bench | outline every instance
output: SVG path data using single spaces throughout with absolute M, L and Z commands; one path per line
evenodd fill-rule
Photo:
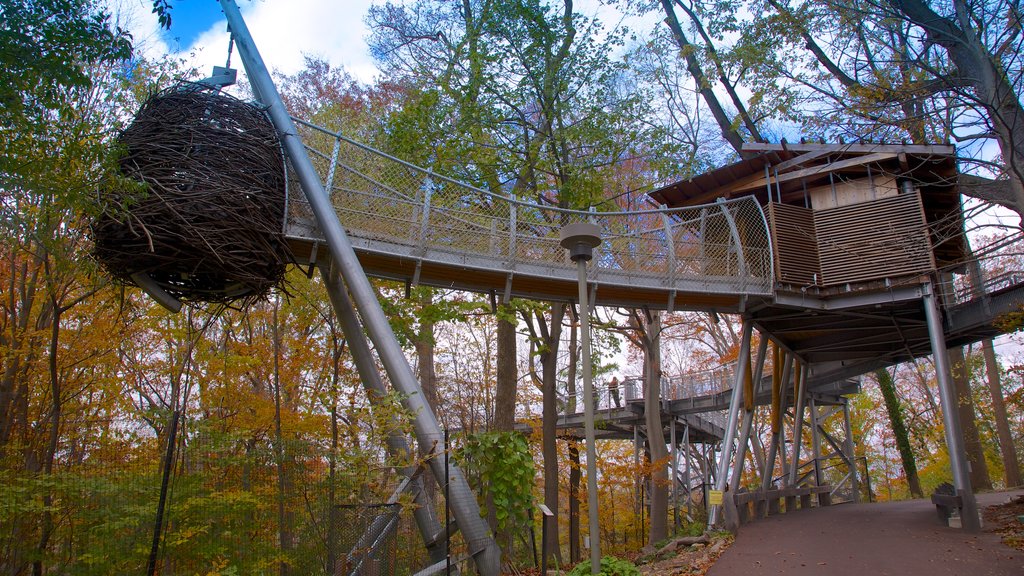
M 959 495 L 935 493 L 931 495 L 931 501 L 936 507 L 938 518 L 946 525 L 954 510 L 962 514 L 962 500 Z
M 784 499 L 786 512 L 792 512 L 797 510 L 797 501 L 799 497 L 799 509 L 808 509 L 812 507 L 812 496 L 817 495 L 818 505 L 823 506 L 831 505 L 831 485 L 806 487 L 773 489 L 766 491 L 741 492 L 733 495 L 737 508 L 740 524 L 745 523 L 754 518 L 762 518 L 772 514 L 777 514 L 781 511 L 780 500 Z M 754 509 L 751 514 L 751 504 Z

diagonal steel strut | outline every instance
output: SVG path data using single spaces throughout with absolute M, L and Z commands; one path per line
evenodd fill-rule
M 354 251 L 350 240 L 336 213 L 290 117 L 234 0 L 219 0 L 254 92 L 267 109 L 325 239 L 331 255 L 349 289 L 367 332 L 392 383 L 401 394 L 404 406 L 413 416 L 413 427 L 418 440 L 423 446 L 440 445 L 442 435 L 440 427 L 393 332 L 373 289 Z M 449 477 L 451 498 L 450 506 L 479 572 L 484 576 L 498 576 L 500 569 L 500 551 L 481 515 L 475 496 L 460 469 L 451 463 L 446 470 L 442 459 L 430 458 L 429 465 L 437 478 Z

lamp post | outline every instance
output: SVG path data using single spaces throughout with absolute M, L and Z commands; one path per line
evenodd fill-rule
M 594 401 L 592 375 L 590 341 L 590 314 L 587 290 L 587 262 L 593 258 L 593 249 L 601 243 L 599 226 L 585 222 L 581 222 L 562 227 L 560 234 L 560 245 L 569 251 L 569 258 L 577 264 L 581 331 L 581 356 L 583 369 L 584 391 L 584 412 L 587 464 L 588 504 L 591 565 L 592 574 L 599 574 L 601 557 L 599 540 L 598 501 L 594 420 Z

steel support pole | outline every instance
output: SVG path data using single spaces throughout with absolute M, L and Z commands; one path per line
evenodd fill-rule
M 783 372 L 779 416 L 780 420 L 779 433 L 778 431 L 779 441 L 778 452 L 780 476 L 784 486 L 784 479 L 786 475 L 787 465 L 787 454 L 785 444 L 785 416 L 788 408 L 787 403 L 787 394 L 789 387 L 795 383 L 794 366 L 798 366 L 793 355 L 786 352 Z
M 808 410 L 810 417 L 811 429 L 813 465 L 815 476 L 815 486 L 820 486 L 822 482 L 822 473 L 820 463 L 821 450 L 820 447 L 819 421 L 819 414 L 817 405 L 813 397 L 807 399 Z
M 791 356 L 785 352 L 780 355 L 780 361 L 783 365 L 776 374 L 780 374 L 780 394 L 781 398 L 778 408 L 778 413 L 772 416 L 779 419 L 778 431 L 773 430 L 769 452 L 766 459 L 765 470 L 762 476 L 761 490 L 765 491 L 770 490 L 773 482 L 777 454 L 783 454 L 781 466 L 784 473 L 785 470 L 784 446 L 782 428 L 782 423 L 785 410 L 785 396 L 787 388 L 787 382 L 790 375 Z
M 370 348 L 364 336 L 358 317 L 340 277 L 328 264 L 321 262 L 318 266 L 336 316 L 339 322 L 361 381 L 372 405 L 377 405 L 380 399 L 387 396 L 388 390 L 379 373 Z M 446 559 L 446 553 L 442 538 L 442 528 L 422 488 L 423 478 L 415 474 L 416 468 L 411 465 L 400 469 L 400 473 L 412 481 L 411 491 L 414 499 L 413 515 L 432 563 L 437 563 Z M 414 455 L 404 435 L 396 433 L 389 433 L 386 442 L 389 453 L 400 461 L 411 461 Z M 396 421 L 389 429 L 396 430 L 402 429 Z
M 671 463 L 672 471 L 671 475 L 672 489 L 671 493 L 673 509 L 673 534 L 680 526 L 678 491 L 679 482 L 678 479 L 678 450 L 676 432 L 676 417 L 672 416 L 670 423 L 670 441 L 672 449 L 671 456 Z
M 734 455 L 733 464 L 730 480 L 730 488 L 734 493 L 739 487 L 745 462 L 746 454 L 751 430 L 754 411 L 745 411 L 740 428 L 741 430 Z
M 749 357 L 753 324 L 749 318 L 743 318 L 741 344 L 738 357 L 737 368 L 724 437 L 722 443 L 722 453 L 719 461 L 715 487 L 716 491 L 724 491 L 729 477 L 729 466 L 738 424 L 738 414 L 743 401 L 743 390 L 747 367 L 749 363 L 742 359 Z M 708 527 L 713 528 L 717 523 L 721 505 L 709 506 Z
M 427 449 L 442 442 L 442 433 L 435 415 L 426 402 L 423 393 L 369 281 L 301 140 L 234 0 L 219 0 L 254 92 L 265 106 L 322 232 L 331 255 L 347 285 L 362 318 L 364 326 L 392 383 L 400 392 L 404 406 L 412 416 L 414 430 L 418 440 Z M 447 473 L 451 484 L 451 505 L 453 514 L 479 571 L 483 576 L 497 576 L 500 572 L 501 553 L 481 515 L 476 498 L 460 469 L 454 463 L 446 468 L 441 458 L 429 458 L 429 464 L 436 477 L 441 478 Z
M 979 532 L 981 527 L 975 496 L 971 485 L 962 430 L 958 415 L 956 395 L 951 375 L 941 317 L 932 284 L 927 282 L 923 287 L 923 300 L 933 358 L 935 364 L 941 399 L 946 440 L 955 488 L 962 501 L 962 527 L 967 532 Z
M 846 437 L 845 442 L 845 450 L 847 453 L 850 464 L 850 473 L 852 493 L 852 499 L 854 503 L 860 502 L 859 483 L 856 463 L 855 450 L 855 446 L 852 434 L 849 399 L 844 397 L 843 406 L 843 411 L 844 425 Z
M 587 287 L 587 261 L 581 258 L 577 260 L 577 265 L 580 311 L 581 319 L 580 323 L 581 347 L 581 362 L 583 370 L 584 391 L 585 428 L 587 451 L 588 511 L 589 519 L 591 568 L 594 575 L 601 571 L 600 564 L 601 554 L 600 545 L 598 493 L 594 417 L 595 410 L 593 391 L 590 340 L 590 311 Z
M 809 412 L 811 417 L 812 447 L 812 453 L 815 478 L 815 486 L 822 486 L 824 477 L 821 462 L 821 432 L 820 427 L 821 421 L 818 407 L 813 397 L 808 397 Z M 819 505 L 831 505 L 831 494 L 825 493 L 816 495 Z
M 796 380 L 794 384 L 794 388 L 796 400 L 796 405 L 794 413 L 793 436 L 793 452 L 790 464 L 789 485 L 795 487 L 798 479 L 800 454 L 802 446 L 803 415 L 805 403 L 807 366 L 801 363 L 795 375 Z
M 739 487 L 750 438 L 750 434 L 755 408 L 744 413 L 739 440 L 737 444 L 730 483 L 732 491 L 736 491 Z M 760 339 L 753 377 L 754 384 L 752 394 L 756 396 L 763 371 L 764 361 L 765 363 L 768 341 L 766 337 Z M 752 402 L 754 398 L 744 398 L 744 403 Z M 741 362 L 746 359 L 741 357 Z
M 685 463 L 686 494 L 685 494 L 687 510 L 687 518 L 689 522 L 692 517 L 692 479 L 691 460 L 690 429 L 689 424 L 684 424 L 683 441 L 683 445 L 685 448 Z

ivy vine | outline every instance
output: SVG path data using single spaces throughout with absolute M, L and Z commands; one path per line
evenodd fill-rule
M 480 478 L 480 496 L 493 504 L 499 531 L 503 531 L 527 521 L 533 504 L 533 489 L 535 473 L 534 463 L 525 438 L 519 433 L 508 431 L 491 431 L 473 434 L 467 437 L 462 451 L 463 456 Z M 483 515 L 486 508 L 482 506 Z

